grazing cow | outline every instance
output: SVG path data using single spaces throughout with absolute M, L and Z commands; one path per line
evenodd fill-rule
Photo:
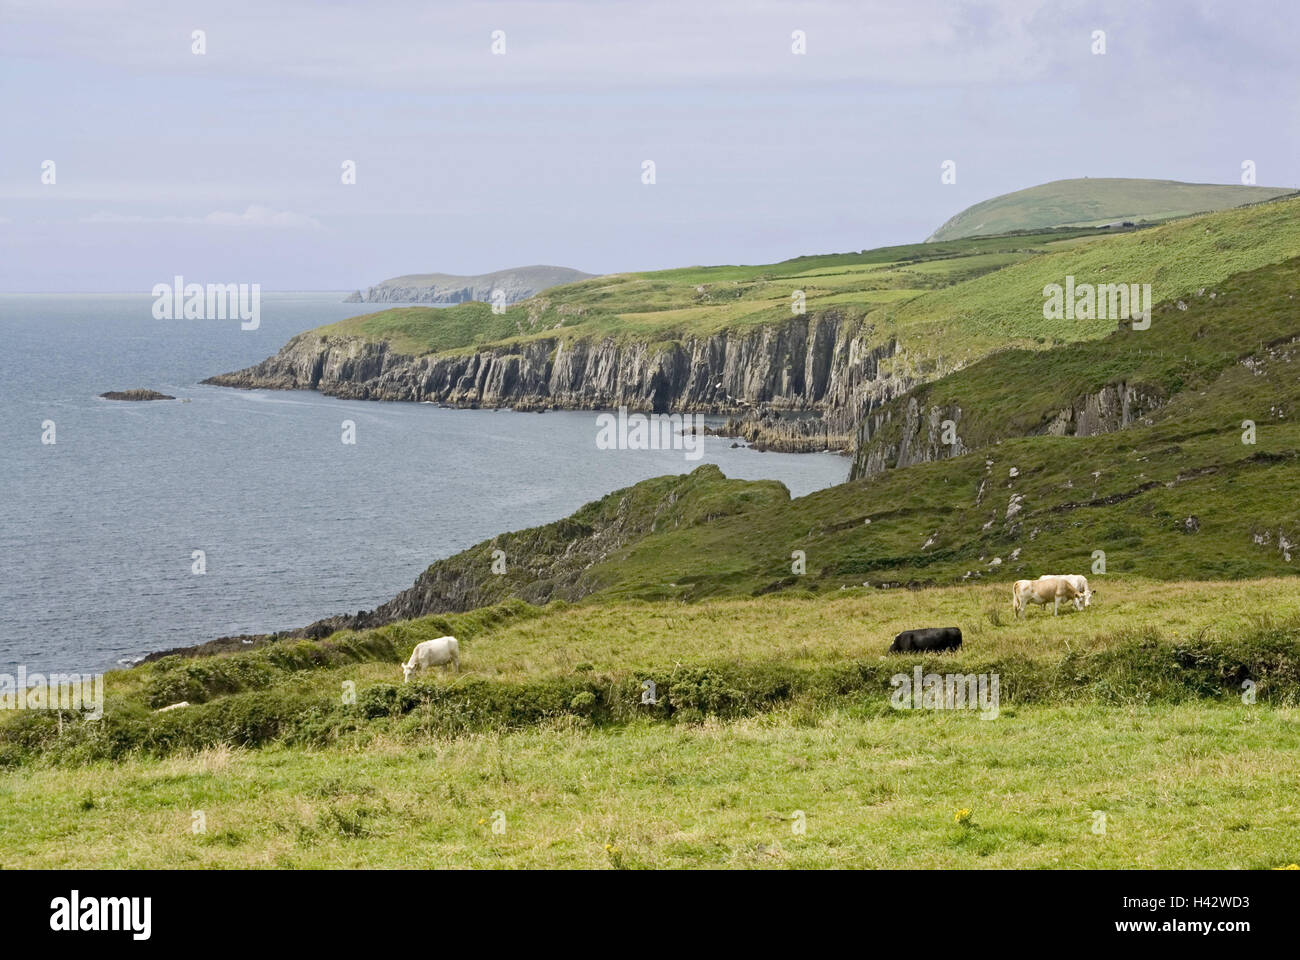
M 440 638 L 421 642 L 413 650 L 408 661 L 402 665 L 404 676 L 404 682 L 408 682 L 412 674 L 419 670 L 441 665 L 451 664 L 458 673 L 459 669 L 459 647 L 457 639 L 448 635 Z
M 1090 606 L 1093 594 L 1085 576 L 1069 574 L 1070 575 L 1058 575 L 1063 579 L 1068 580 L 1078 593 L 1073 602 L 1077 611 Z M 1054 575 L 1044 575 L 1040 579 L 1045 579 Z
M 890 653 L 955 650 L 961 648 L 962 636 L 960 629 L 956 627 L 924 628 L 904 631 L 897 635 L 889 648 Z
M 1054 608 L 1054 616 L 1059 614 L 1059 605 L 1062 600 L 1070 602 L 1080 595 L 1068 578 L 1050 575 L 1036 580 L 1017 580 L 1013 587 L 1013 609 L 1016 616 L 1021 618 L 1025 616 L 1027 603 L 1045 605 L 1052 602 Z

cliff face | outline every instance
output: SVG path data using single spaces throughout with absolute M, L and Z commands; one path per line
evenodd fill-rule
M 860 424 L 851 478 L 875 475 L 887 470 L 961 455 L 973 448 L 963 437 L 962 410 L 960 406 L 927 404 L 911 395 L 905 400 L 868 413 Z M 973 446 L 981 446 L 1009 437 L 1041 435 L 1085 437 L 1123 429 L 1161 406 L 1166 401 L 1161 392 L 1147 386 L 1119 382 L 1075 398 L 1068 407 L 1046 413 L 1042 426 L 1025 432 L 1018 431 L 992 432 L 985 428 Z M 952 428 L 945 434 L 944 421 L 952 422 Z
M 394 353 L 386 342 L 323 336 L 312 331 L 293 338 L 278 354 L 246 370 L 215 376 L 204 382 L 225 386 L 267 389 L 312 389 L 344 398 L 438 402 L 463 407 L 606 409 L 625 405 L 632 409 L 663 412 L 749 413 L 762 409 L 819 413 L 832 446 L 844 446 L 853 438 L 861 412 L 897 396 L 911 381 L 881 374 L 881 361 L 893 355 L 894 342 L 866 346 L 857 320 L 833 311 L 791 319 L 787 323 L 657 344 L 633 341 L 545 338 L 464 353 L 412 356 Z

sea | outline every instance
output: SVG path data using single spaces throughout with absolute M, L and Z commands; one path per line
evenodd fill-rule
M 259 327 L 245 331 L 238 320 L 158 320 L 149 294 L 0 294 L 0 671 L 93 673 L 134 663 L 149 652 L 205 642 L 215 637 L 289 629 L 329 615 L 373 608 L 409 586 L 429 564 L 499 533 L 551 522 L 608 493 L 653 476 L 688 473 L 703 463 L 717 464 L 728 477 L 779 480 L 797 497 L 846 480 L 850 461 L 835 454 L 788 454 L 733 447 L 730 439 L 706 437 L 701 459 L 690 462 L 680 450 L 598 450 L 597 413 L 454 410 L 432 404 L 340 400 L 308 391 L 247 391 L 201 385 L 207 376 L 246 367 L 275 353 L 293 334 L 366 311 L 363 305 L 342 303 L 343 292 L 263 293 Z M 99 399 L 105 391 L 147 388 L 177 397 L 174 401 L 128 402 Z M 345 421 L 352 421 L 355 443 L 344 443 Z

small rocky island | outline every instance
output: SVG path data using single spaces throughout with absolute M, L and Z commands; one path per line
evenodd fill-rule
M 124 391 L 111 391 L 101 394 L 101 398 L 109 400 L 130 401 L 175 400 L 175 397 L 151 390 L 145 389 L 132 389 Z

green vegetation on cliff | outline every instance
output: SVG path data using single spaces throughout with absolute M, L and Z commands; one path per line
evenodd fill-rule
M 578 339 L 645 343 L 652 356 L 658 347 L 686 339 L 790 324 L 792 296 L 802 290 L 810 317 L 830 312 L 848 320 L 862 347 L 891 346 L 875 377 L 928 382 L 1008 348 L 1035 350 L 1108 336 L 1115 328 L 1114 320 L 1044 319 L 1044 287 L 1073 275 L 1079 283 L 1150 284 L 1153 303 L 1188 297 L 1199 288 L 1220 283 L 1232 275 L 1300 256 L 1300 197 L 1172 221 L 1149 229 L 1114 232 L 1080 229 L 892 247 L 855 254 L 802 257 L 774 265 L 704 267 L 604 276 L 556 288 L 495 314 L 487 304 L 471 303 L 445 309 L 407 307 L 351 318 L 313 332 L 322 337 L 387 341 L 394 353 L 409 355 L 473 353 L 491 348 L 510 352 L 533 342 Z M 833 401 L 855 403 L 850 392 Z
M 929 441 L 930 419 L 951 419 L 960 446 L 937 444 L 937 456 L 980 449 L 1002 440 L 1042 433 L 1101 432 L 1081 415 L 1092 399 L 1110 389 L 1111 418 L 1121 417 L 1121 392 L 1131 398 L 1133 418 L 1151 424 L 1174 416 L 1220 431 L 1245 420 L 1265 421 L 1299 398 L 1287 380 L 1295 371 L 1288 342 L 1300 337 L 1300 258 L 1232 275 L 1223 282 L 1193 289 L 1182 299 L 1167 301 L 1154 310 L 1150 329 L 1134 330 L 1126 323 L 1102 339 L 1059 346 L 1045 353 L 1020 349 L 1003 350 L 943 378 L 916 386 L 871 414 L 855 456 L 855 475 L 864 475 L 884 465 L 891 466 L 906 439 L 912 449 Z M 910 406 L 922 411 L 921 423 L 912 423 L 906 415 Z M 939 418 L 926 418 L 927 411 L 939 411 Z M 904 436 L 909 427 L 918 430 L 912 437 Z
M 705 335 L 752 325 L 783 322 L 790 317 L 793 291 L 803 290 L 809 313 L 832 306 L 852 307 L 860 313 L 1024 260 L 1064 239 L 1092 236 L 1097 231 L 1075 230 L 1009 238 L 988 238 L 940 244 L 914 244 L 853 253 L 801 257 L 771 265 L 695 267 L 602 276 L 550 289 L 543 294 L 495 313 L 487 303 L 469 303 L 447 308 L 401 307 L 347 319 L 314 331 L 323 336 L 388 340 L 395 352 L 414 355 L 479 349 L 492 344 L 520 342 L 554 336 L 662 340 Z

